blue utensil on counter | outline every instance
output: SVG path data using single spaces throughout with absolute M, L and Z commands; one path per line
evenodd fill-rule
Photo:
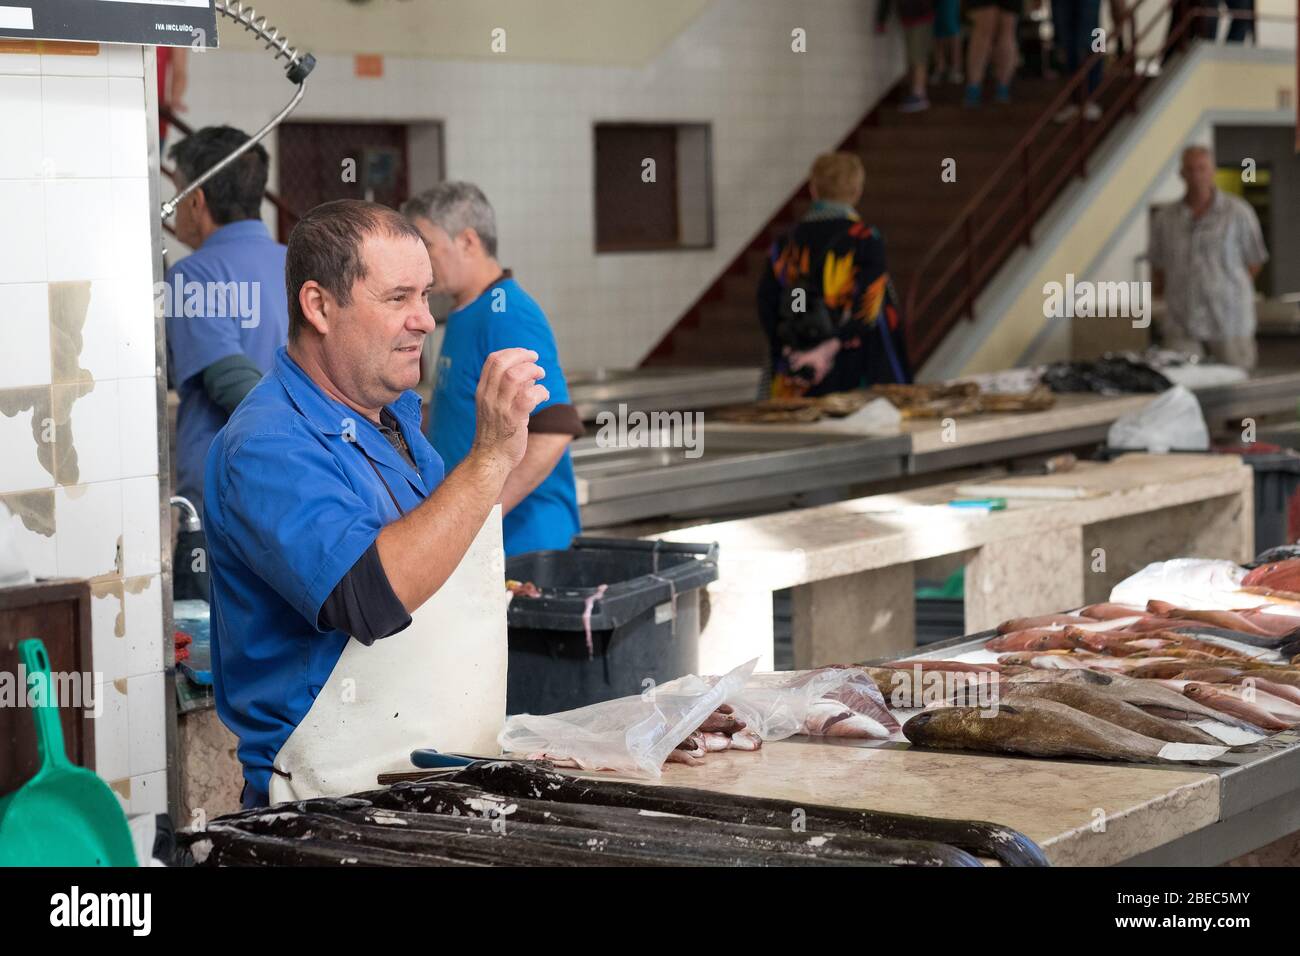
M 411 752 L 410 759 L 414 766 L 421 769 L 434 769 L 457 768 L 468 766 L 476 761 L 472 758 L 442 753 L 434 749 L 418 749 Z

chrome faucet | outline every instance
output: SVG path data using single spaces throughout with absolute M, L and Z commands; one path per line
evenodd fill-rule
M 183 515 L 180 530 L 184 532 L 197 532 L 202 530 L 202 525 L 195 506 L 189 499 L 181 496 L 171 496 L 170 501 L 171 506 L 180 509 Z

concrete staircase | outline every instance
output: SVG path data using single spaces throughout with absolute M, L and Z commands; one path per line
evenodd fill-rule
M 930 87 L 931 110 L 918 114 L 899 114 L 893 101 L 879 104 L 838 148 L 860 154 L 866 168 L 866 186 L 859 210 L 866 221 L 877 226 L 885 239 L 887 261 L 900 301 L 904 299 L 924 255 L 992 174 L 1059 91 L 1061 81 L 1019 77 L 1013 84 L 1013 103 L 966 110 L 961 104 L 962 86 L 944 84 Z M 756 316 L 756 289 L 772 241 L 800 219 L 810 202 L 806 181 L 650 353 L 642 365 L 720 366 L 761 365 L 766 361 L 766 344 Z M 991 212 L 1009 193 L 1024 189 L 1022 176 L 1007 176 L 1001 190 L 981 204 Z M 958 236 L 931 267 L 927 279 L 936 278 L 961 245 Z M 943 160 L 956 160 L 956 182 L 944 183 L 941 178 Z M 1050 124 L 1041 135 L 1044 145 L 1060 128 Z M 946 302 L 940 298 L 928 312 L 936 313 Z M 1024 198 L 1014 197 L 1012 207 Z

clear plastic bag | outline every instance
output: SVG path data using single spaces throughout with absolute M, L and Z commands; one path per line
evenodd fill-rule
M 765 741 L 779 740 L 797 734 L 886 738 L 899 729 L 874 681 L 865 670 L 854 667 L 828 667 L 811 670 L 752 674 L 739 691 L 727 698 L 737 717 Z
M 1209 449 L 1209 432 L 1197 398 L 1188 388 L 1178 385 L 1165 391 L 1141 409 L 1118 418 L 1109 429 L 1107 443 L 1110 448 L 1163 453 L 1171 450 L 1204 451 Z
M 504 751 L 523 754 L 544 753 L 551 756 L 572 758 L 585 770 L 607 770 L 658 779 L 667 756 L 716 709 L 739 692 L 757 664 L 756 658 L 720 677 L 702 678 L 692 674 L 653 688 L 640 695 L 621 698 L 551 715 L 517 715 L 508 718 L 497 740 Z

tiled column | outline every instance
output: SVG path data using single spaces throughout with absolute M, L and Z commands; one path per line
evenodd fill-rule
M 92 579 L 92 643 L 97 692 L 105 704 L 95 726 L 96 767 L 132 813 L 167 809 L 160 494 L 158 481 L 157 396 L 151 254 L 144 57 L 138 46 L 101 45 L 95 55 L 0 54 L 0 113 L 6 120 L 0 143 L 0 445 L 0 498 L 11 512 L 7 529 L 33 576 Z

